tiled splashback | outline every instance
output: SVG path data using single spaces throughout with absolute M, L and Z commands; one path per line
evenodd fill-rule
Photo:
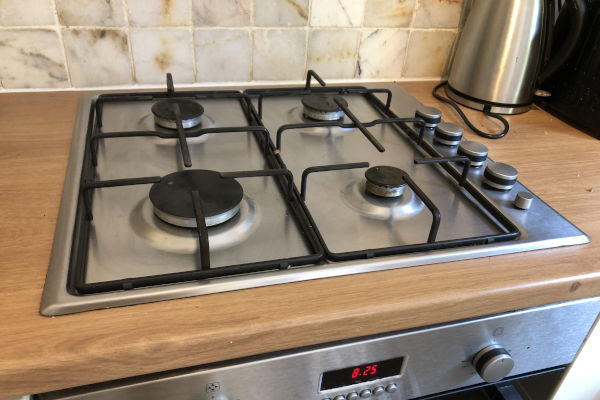
M 308 69 L 314 69 L 326 79 L 396 79 L 435 78 L 440 76 L 455 35 L 463 0 L 0 0 L 0 78 L 3 89 L 91 87 L 144 84 L 164 84 L 165 72 L 172 72 L 176 83 L 203 83 L 301 80 Z

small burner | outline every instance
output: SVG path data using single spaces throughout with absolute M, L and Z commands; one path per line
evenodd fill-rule
M 197 227 L 192 200 L 191 191 L 195 190 L 199 192 L 202 207 L 207 227 L 217 225 L 228 221 L 238 213 L 243 196 L 242 186 L 234 179 L 228 178 L 221 178 L 218 173 L 214 171 L 197 169 L 199 170 L 188 170 L 172 173 L 163 177 L 161 182 L 153 184 L 150 190 L 149 196 L 154 208 L 154 212 L 158 218 L 170 224 L 182 227 L 193 228 Z
M 389 166 L 376 166 L 370 168 L 365 172 L 366 182 L 365 188 L 367 192 L 378 197 L 393 198 L 401 197 L 407 185 L 404 179 L 405 172 L 397 168 Z
M 174 103 L 178 104 L 181 112 L 182 126 L 185 129 L 193 128 L 201 123 L 201 119 L 204 109 L 200 104 L 194 101 L 185 99 L 167 99 L 158 101 L 152 106 L 151 110 L 154 116 L 155 123 L 160 126 L 171 129 L 177 129 L 175 114 L 172 107 Z
M 304 107 L 303 108 L 304 115 L 315 120 L 329 121 L 338 120 L 344 117 L 344 112 L 336 102 L 335 99 L 336 99 L 345 106 L 349 104 L 341 97 L 330 94 L 325 94 L 317 93 L 315 94 L 311 94 L 303 97 L 301 101 Z

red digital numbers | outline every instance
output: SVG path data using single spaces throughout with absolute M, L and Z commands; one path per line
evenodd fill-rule
M 377 371 L 378 364 L 371 364 L 373 365 L 368 365 L 363 368 L 354 368 L 352 372 L 352 378 L 354 379 L 360 376 L 365 376 L 374 375 L 378 372 Z

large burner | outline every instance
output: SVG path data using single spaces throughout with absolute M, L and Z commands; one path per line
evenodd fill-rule
M 378 197 L 393 198 L 401 197 L 407 185 L 404 179 L 404 171 L 394 167 L 388 166 L 376 166 L 370 168 L 365 172 L 366 182 L 365 188 L 367 192 Z
M 154 184 L 150 190 L 149 196 L 154 208 L 155 215 L 162 220 L 173 225 L 189 228 L 197 227 L 191 193 L 192 190 L 198 191 L 207 227 L 223 223 L 234 217 L 239 211 L 243 196 L 242 186 L 234 179 L 228 178 L 221 178 L 218 173 L 214 171 L 197 169 L 199 170 L 188 170 L 177 172 L 164 176 L 160 182 Z
M 347 102 L 341 97 L 329 94 L 316 93 L 318 94 L 311 94 L 303 97 L 301 101 L 303 105 L 303 112 L 305 116 L 317 120 L 328 121 L 339 120 L 344 116 L 344 112 L 336 102 L 336 100 L 343 104 L 345 106 L 347 106 Z
M 151 108 L 156 124 L 165 128 L 172 129 L 177 129 L 177 125 L 176 121 L 175 112 L 173 108 L 173 104 L 178 104 L 180 109 L 182 126 L 185 129 L 193 128 L 201 123 L 201 119 L 204 109 L 200 104 L 194 101 L 185 99 L 167 99 L 156 102 Z

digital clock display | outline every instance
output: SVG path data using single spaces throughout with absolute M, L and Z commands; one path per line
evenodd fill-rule
M 403 363 L 403 357 L 354 366 L 337 370 L 329 371 L 323 373 L 321 378 L 320 391 L 332 389 L 384 378 L 399 375 L 401 371 Z

